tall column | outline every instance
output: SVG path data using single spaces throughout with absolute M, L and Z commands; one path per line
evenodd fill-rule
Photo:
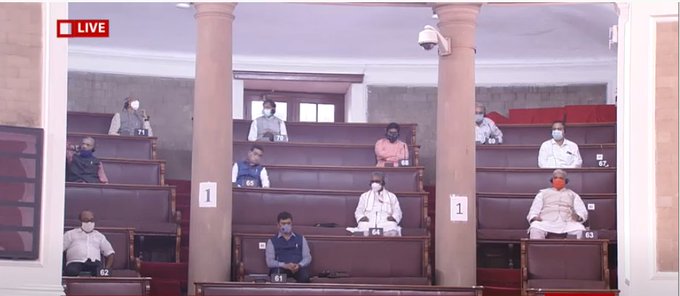
M 437 108 L 436 220 L 435 241 L 435 281 L 437 285 L 468 286 L 476 284 L 476 225 L 475 154 L 474 131 L 475 79 L 475 36 L 476 20 L 481 4 L 443 4 L 434 6 L 439 19 L 438 27 L 442 35 L 451 39 L 451 54 L 439 58 L 439 67 Z M 468 222 L 450 222 L 450 194 L 468 197 Z
M 226 281 L 230 279 L 231 256 L 231 240 L 232 196 L 230 169 L 232 162 L 232 46 L 232 31 L 235 3 L 196 3 L 196 17 L 197 25 L 196 70 L 194 100 L 192 158 L 192 170 L 189 269 L 189 294 L 194 294 L 194 282 L 209 281 Z M 217 182 L 217 207 L 199 207 L 199 187 L 201 182 Z

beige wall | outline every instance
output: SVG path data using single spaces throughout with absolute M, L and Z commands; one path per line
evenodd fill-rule
M 33 127 L 41 127 L 41 112 L 42 34 L 41 26 L 42 16 L 42 8 L 40 3 L 0 3 L 0 124 Z
M 659 23 L 657 27 L 656 50 L 656 104 L 655 113 L 656 135 L 656 188 L 657 232 L 657 271 L 678 271 L 678 128 L 678 22 Z

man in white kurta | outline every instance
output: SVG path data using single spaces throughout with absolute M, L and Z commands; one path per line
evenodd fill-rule
M 542 190 L 537 194 L 528 213 L 527 218 L 530 224 L 529 233 L 531 239 L 544 239 L 548 232 L 560 234 L 566 233 L 581 238 L 582 233 L 585 229 L 582 223 L 586 221 L 588 217 L 588 212 L 580 196 L 566 187 L 566 172 L 560 169 L 553 171 L 553 176 L 551 180 L 553 186 Z
M 402 218 L 402 212 L 397 197 L 395 195 L 384 188 L 385 183 L 383 174 L 379 173 L 373 173 L 371 180 L 371 189 L 361 195 L 359 202 L 355 211 L 355 215 L 358 225 L 356 230 L 367 233 L 370 228 L 383 228 L 383 236 L 401 236 L 401 228 L 399 224 Z
M 543 142 L 539 149 L 538 162 L 538 166 L 541 168 L 580 168 L 582 165 L 582 159 L 580 155 L 579 149 L 577 144 L 566 139 L 564 135 L 565 128 L 564 123 L 560 121 L 555 121 L 552 126 L 552 139 Z

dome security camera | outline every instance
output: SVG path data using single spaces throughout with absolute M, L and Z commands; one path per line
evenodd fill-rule
M 430 50 L 439 44 L 439 55 L 444 56 L 450 54 L 450 39 L 445 37 L 438 32 L 434 27 L 428 25 L 419 33 L 418 40 L 418 44 L 426 50 Z

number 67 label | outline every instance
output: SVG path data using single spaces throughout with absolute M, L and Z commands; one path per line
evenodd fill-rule
M 468 222 L 468 196 L 458 196 L 453 193 L 450 197 L 450 218 L 452 222 Z

